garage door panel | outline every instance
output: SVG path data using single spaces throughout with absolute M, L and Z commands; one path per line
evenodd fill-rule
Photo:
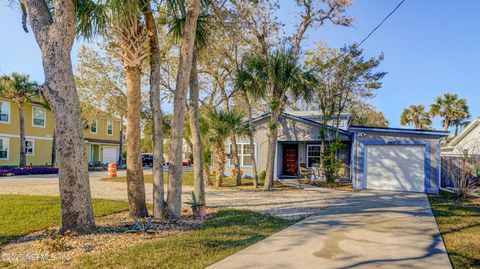
M 103 158 L 102 162 L 105 163 L 116 163 L 118 159 L 118 150 L 117 148 L 105 147 L 103 149 Z
M 366 188 L 373 189 L 404 191 L 424 192 L 425 164 L 424 154 L 425 150 L 424 146 L 416 145 L 368 145 L 366 148 Z

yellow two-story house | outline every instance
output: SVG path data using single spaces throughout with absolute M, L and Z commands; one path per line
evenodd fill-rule
M 27 165 L 54 165 L 54 160 L 52 153 L 54 138 L 54 122 L 52 112 L 40 103 L 34 102 L 24 106 L 25 132 L 26 139 L 25 143 L 26 149 Z M 104 163 L 117 163 L 120 153 L 121 120 L 113 116 L 109 116 L 105 113 L 98 113 L 96 119 L 85 125 L 84 132 L 85 144 L 88 162 L 98 161 Z M 0 166 L 14 166 L 19 165 L 20 153 L 20 123 L 18 106 L 10 100 L 6 99 L 0 97 Z

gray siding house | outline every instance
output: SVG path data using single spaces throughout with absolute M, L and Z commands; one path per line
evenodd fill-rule
M 297 112 L 289 112 L 282 115 L 279 119 L 277 150 L 274 173 L 275 179 L 292 178 L 296 178 L 300 177 L 299 170 L 300 163 L 305 163 L 309 167 L 316 163 L 320 163 L 320 130 L 321 126 L 319 112 L 315 115 L 311 112 L 309 116 L 298 116 L 293 114 Z M 252 176 L 253 174 L 250 157 L 253 153 L 256 157 L 258 172 L 265 171 L 266 167 L 268 140 L 268 126 L 269 114 L 265 114 L 253 120 L 256 128 L 254 139 L 254 150 L 250 149 L 249 139 L 246 137 L 237 137 L 238 152 L 242 171 L 245 176 Z M 348 123 L 351 116 L 347 114 L 342 116 L 342 120 L 339 126 L 344 126 L 339 132 L 340 137 L 347 141 L 349 139 L 344 128 L 348 127 Z M 326 140 L 328 141 L 333 139 L 337 128 L 326 126 Z M 232 162 L 229 158 L 225 170 L 225 174 L 230 175 L 234 167 Z M 349 156 L 348 151 L 339 152 L 340 158 L 345 159 L 347 165 Z M 230 152 L 231 144 L 227 144 L 227 152 Z M 307 114 L 302 111 L 302 115 Z
M 440 138 L 448 136 L 447 132 L 431 130 L 420 130 L 393 128 L 378 128 L 355 126 L 349 126 L 351 115 L 345 113 L 338 124 L 339 128 L 338 135 L 346 145 L 346 149 L 339 151 L 336 156 L 345 164 L 344 180 L 350 180 L 356 189 L 371 189 L 433 193 L 437 193 L 440 179 Z M 321 124 L 321 114 L 317 111 L 305 111 L 301 112 L 288 112 L 279 117 L 279 124 L 277 148 L 275 157 L 274 170 L 275 179 L 300 178 L 300 164 L 304 163 L 309 169 L 321 160 L 320 151 L 320 131 L 322 127 L 326 132 L 326 142 L 333 140 L 337 131 L 337 122 L 331 120 L 326 127 Z M 248 137 L 237 137 L 238 152 L 242 171 L 245 176 L 253 175 L 250 156 L 254 154 L 257 164 L 258 173 L 266 169 L 268 121 L 270 115 L 266 114 L 254 119 L 256 130 L 254 138 L 254 149 L 250 148 Z M 231 175 L 233 167 L 232 160 L 227 160 L 225 175 Z M 227 152 L 230 152 L 231 144 L 227 144 Z

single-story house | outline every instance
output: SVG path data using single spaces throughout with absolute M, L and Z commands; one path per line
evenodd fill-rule
M 480 155 L 480 118 L 476 118 L 465 127 L 459 134 L 449 141 L 442 145 L 441 151 L 442 155 L 449 156 L 455 156 L 462 155 L 466 153 L 476 155 Z
M 351 114 L 343 114 L 339 123 L 338 135 L 347 146 L 338 152 L 337 156 L 345 165 L 344 180 L 350 180 L 356 189 L 375 189 L 432 193 L 438 192 L 440 177 L 440 138 L 449 135 L 443 131 L 390 128 L 378 128 L 355 126 L 349 126 Z M 317 111 L 311 112 L 285 112 L 279 119 L 278 139 L 274 167 L 274 173 L 275 179 L 300 178 L 300 164 L 304 163 L 309 168 L 321 161 L 320 148 L 320 129 L 326 130 L 326 139 L 327 143 L 335 138 L 337 130 L 335 121 L 329 121 L 327 126 L 323 126 L 321 122 L 321 113 Z M 254 139 L 254 149 L 250 148 L 249 138 L 245 137 L 237 137 L 238 151 L 242 172 L 249 177 L 253 174 L 250 155 L 254 153 L 258 172 L 266 169 L 268 137 L 268 122 L 270 114 L 265 114 L 253 120 L 256 128 Z M 234 167 L 232 161 L 228 159 L 224 174 L 229 175 Z M 227 144 L 227 151 L 231 149 L 231 144 Z

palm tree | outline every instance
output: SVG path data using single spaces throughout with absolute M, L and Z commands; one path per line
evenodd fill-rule
M 180 1 L 186 4 L 185 13 L 182 17 L 186 17 L 180 41 L 180 53 L 176 84 L 176 88 L 174 96 L 172 124 L 171 128 L 169 150 L 169 178 L 167 198 L 167 204 L 170 216 L 173 218 L 179 218 L 181 211 L 182 177 L 182 158 L 183 138 L 185 111 L 185 107 L 187 91 L 190 81 L 195 43 L 196 30 L 197 26 L 197 21 L 200 11 L 200 0 Z
M 197 26 L 195 36 L 195 45 L 192 58 L 192 65 L 189 84 L 189 90 L 188 115 L 188 119 L 193 157 L 194 191 L 195 195 L 200 200 L 205 202 L 205 185 L 203 163 L 202 145 L 199 121 L 199 93 L 198 72 L 197 68 L 199 55 L 205 48 L 207 44 L 208 34 L 208 20 L 209 16 L 205 14 L 200 14 L 197 20 Z M 183 33 L 186 19 L 181 15 L 185 13 L 184 6 L 179 6 L 176 8 L 183 11 L 177 13 L 171 22 L 169 33 L 172 34 L 175 40 L 180 40 Z
M 149 56 L 150 52 L 148 48 L 149 39 L 148 38 L 146 28 L 141 19 L 142 5 L 138 1 L 112 0 L 106 0 L 100 3 L 95 3 L 92 1 L 80 1 L 81 5 L 78 8 L 83 16 L 78 16 L 78 28 L 80 36 L 88 39 L 96 35 L 101 35 L 110 39 L 117 50 L 118 55 L 122 58 L 124 66 L 126 80 L 127 98 L 127 137 L 128 141 L 127 146 L 127 177 L 128 195 L 130 214 L 132 218 L 141 218 L 149 216 L 146 205 L 145 189 L 143 171 L 143 167 L 141 157 L 141 113 L 141 76 L 144 59 Z
M 458 94 L 450 93 L 446 93 L 442 96 L 438 96 L 435 100 L 435 103 L 431 105 L 429 113 L 431 117 L 439 116 L 443 118 L 442 125 L 445 131 L 447 131 L 453 122 L 458 130 L 459 123 L 469 117 L 469 110 L 466 99 L 458 99 Z
M 231 111 L 219 110 L 212 108 L 207 111 L 205 116 L 208 123 L 208 130 L 206 136 L 211 144 L 214 161 L 215 185 L 219 188 L 222 184 L 226 159 L 225 142 L 226 144 L 227 139 L 233 135 L 242 136 L 248 133 L 248 127 L 242 123 L 242 115 L 236 112 Z
M 256 99 L 257 100 L 265 98 L 265 88 L 257 84 L 255 78 L 251 76 L 254 71 L 251 66 L 246 65 L 245 63 L 241 63 L 238 70 L 236 72 L 234 79 L 234 86 L 235 90 L 239 91 L 244 98 L 247 109 L 248 123 L 249 129 L 249 140 L 250 148 L 254 149 L 254 135 L 255 129 L 253 123 L 252 100 Z M 256 160 L 254 154 L 251 154 L 251 158 L 253 174 L 253 182 L 254 188 L 258 188 L 258 174 Z
M 313 92 L 315 79 L 311 72 L 305 71 L 298 61 L 297 56 L 293 53 L 292 49 L 281 48 L 269 53 L 268 57 L 258 54 L 249 55 L 243 60 L 249 72 L 247 83 L 260 87 L 265 93 L 267 103 L 271 114 L 269 122 L 267 161 L 266 176 L 264 188 L 269 191 L 273 185 L 275 156 L 277 140 L 278 126 L 278 119 L 284 110 L 288 96 L 292 96 L 295 98 L 302 98 L 309 101 Z
M 412 125 L 417 129 L 430 129 L 432 122 L 428 113 L 423 105 L 411 105 L 403 111 L 401 117 L 401 125 Z
M 8 76 L 4 76 L 0 77 L 0 95 L 4 97 L 12 100 L 18 106 L 19 110 L 20 136 L 20 157 L 19 166 L 22 167 L 26 166 L 26 156 L 25 133 L 25 127 L 24 106 L 29 103 L 32 103 L 33 99 L 40 97 L 38 86 L 36 82 L 31 82 L 29 79 L 29 75 L 23 75 L 15 72 Z

